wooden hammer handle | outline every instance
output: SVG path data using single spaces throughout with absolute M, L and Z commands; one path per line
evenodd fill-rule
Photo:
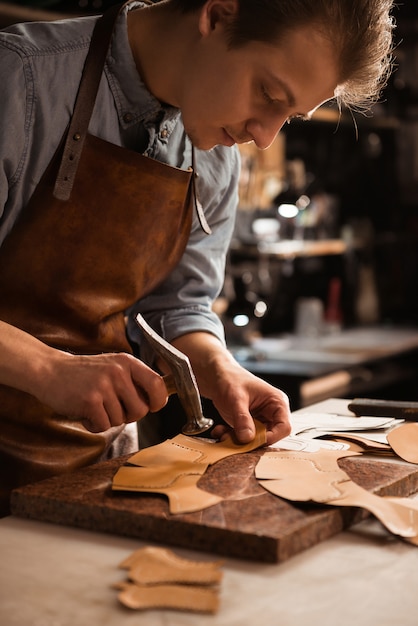
M 177 393 L 177 388 L 175 384 L 174 378 L 171 374 L 163 375 L 163 379 L 167 389 L 167 392 L 169 396 Z

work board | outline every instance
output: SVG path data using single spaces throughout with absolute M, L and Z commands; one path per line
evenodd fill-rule
M 111 488 L 112 479 L 117 470 L 130 457 L 124 457 L 103 462 L 75 472 L 16 489 L 12 494 L 11 505 L 13 515 L 48 522 L 163 543 L 173 546 L 190 548 L 224 556 L 271 563 L 283 562 L 298 553 L 330 537 L 366 517 L 367 512 L 362 509 L 290 502 L 273 495 L 262 488 L 254 476 L 255 467 L 263 450 L 228 457 L 209 467 L 197 486 L 224 498 L 220 503 L 198 512 L 176 515 L 170 514 L 166 497 L 152 494 L 114 492 Z M 380 495 L 407 496 L 418 491 L 418 466 L 394 460 L 382 460 L 364 456 L 339 459 L 340 466 L 352 479 L 364 488 Z

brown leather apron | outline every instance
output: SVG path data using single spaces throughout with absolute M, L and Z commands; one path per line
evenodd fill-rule
M 192 172 L 171 167 L 87 134 L 87 129 L 111 35 L 114 19 L 118 13 L 114 9 L 98 21 L 83 74 L 75 109 L 65 143 L 52 160 L 28 205 L 0 249 L 0 319 L 26 331 L 52 346 L 77 353 L 132 352 L 125 333 L 124 311 L 137 300 L 152 291 L 176 265 L 184 251 L 190 232 L 192 216 Z M 106 446 L 106 435 L 89 433 L 80 423 L 58 415 L 30 395 L 5 386 L 0 386 L 0 480 L 3 503 L 12 488 L 93 463 L 100 458 Z M 120 429 L 111 429 L 112 436 L 116 437 Z

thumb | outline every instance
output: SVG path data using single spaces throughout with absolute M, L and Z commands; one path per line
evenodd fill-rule
M 250 413 L 247 411 L 240 410 L 242 411 L 236 412 L 233 422 L 233 426 L 234 430 L 237 440 L 241 443 L 247 443 L 251 442 L 254 438 L 256 433 L 255 425 L 252 417 Z

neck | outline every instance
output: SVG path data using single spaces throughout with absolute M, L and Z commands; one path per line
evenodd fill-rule
M 137 10 L 133 10 L 128 13 L 128 37 L 135 63 L 141 77 L 150 92 L 163 103 L 173 106 L 179 106 L 178 91 L 181 80 L 181 70 L 187 56 L 186 52 L 189 41 L 195 30 L 196 14 L 186 15 L 173 11 L 168 0 Z

